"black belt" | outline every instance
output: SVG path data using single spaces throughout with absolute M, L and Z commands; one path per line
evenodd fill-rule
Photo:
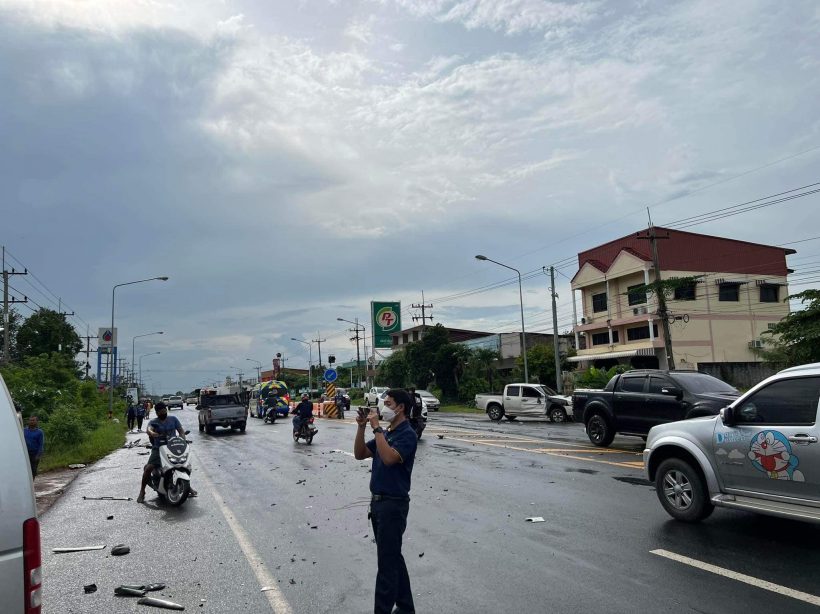
M 409 496 L 401 497 L 403 496 L 394 496 L 374 494 L 373 493 L 371 501 L 381 501 L 385 500 L 392 501 L 398 501 L 409 502 L 410 500 Z

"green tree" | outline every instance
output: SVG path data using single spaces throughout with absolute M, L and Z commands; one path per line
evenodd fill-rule
M 760 353 L 767 362 L 782 364 L 786 366 L 792 366 L 820 361 L 820 290 L 810 289 L 797 294 L 789 296 L 786 300 L 799 300 L 804 306 L 803 310 L 791 312 L 769 330 L 762 333 L 771 337 L 767 339 L 766 347 Z
M 375 380 L 376 384 L 381 386 L 398 387 L 402 387 L 406 385 L 407 381 L 407 365 L 404 351 L 397 351 L 383 361 L 379 366 L 376 373 Z
M 46 308 L 41 308 L 26 319 L 19 329 L 16 336 L 16 359 L 44 354 L 58 353 L 73 359 L 82 348 L 82 342 L 75 330 L 66 320 L 65 315 Z

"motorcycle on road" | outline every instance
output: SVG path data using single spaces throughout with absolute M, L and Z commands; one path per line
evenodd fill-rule
M 190 493 L 191 464 L 189 458 L 189 441 L 179 436 L 161 436 L 158 441 L 159 447 L 160 465 L 154 468 L 147 485 L 158 493 L 161 498 L 166 500 L 173 506 L 180 506 L 185 502 Z
M 300 427 L 299 430 L 293 434 L 294 442 L 298 443 L 299 439 L 303 439 L 307 445 L 311 444 L 314 436 L 318 432 L 318 428 L 314 427 L 314 417 L 310 416 Z

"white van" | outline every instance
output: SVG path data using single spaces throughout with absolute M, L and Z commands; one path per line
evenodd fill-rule
M 41 567 L 40 529 L 37 517 L 32 477 L 23 432 L 6 385 L 0 375 L 0 554 L 0 595 L 2 595 L 3 611 L 15 614 L 40 614 L 42 574 Z

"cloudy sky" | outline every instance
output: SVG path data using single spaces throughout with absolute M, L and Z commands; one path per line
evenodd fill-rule
M 571 278 L 577 252 L 645 227 L 647 205 L 659 225 L 820 181 L 820 5 L 814 1 L 733 1 L 334 0 L 0 0 L 0 244 L 38 277 L 16 278 L 12 285 L 41 305 L 55 308 L 58 296 L 73 310 L 80 332 L 107 324 L 113 284 L 162 274 L 171 279 L 117 290 L 117 322 L 123 347 L 139 334 L 162 329 L 166 334 L 137 340 L 137 354 L 162 351 L 142 364 L 156 392 L 188 389 L 230 372 L 283 351 L 292 366 L 306 366 L 307 349 L 289 338 L 328 338 L 322 350 L 348 361 L 356 352 L 339 318 L 366 320 L 372 299 L 433 302 L 435 322 L 492 331 L 517 331 L 518 296 L 514 285 L 473 292 L 510 278 L 507 270 L 473 259 L 478 252 L 530 273 L 555 262 Z M 818 236 L 820 193 L 697 226 L 690 230 L 774 245 Z M 551 326 L 547 277 L 537 273 L 524 281 L 528 330 Z M 799 274 L 817 267 L 820 241 L 805 241 L 789 261 Z M 571 304 L 566 277 L 559 277 L 559 323 L 571 326 Z

